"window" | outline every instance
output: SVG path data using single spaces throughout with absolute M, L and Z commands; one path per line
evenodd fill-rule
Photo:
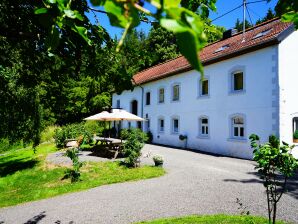
M 293 120 L 293 137 L 295 140 L 295 144 L 296 143 L 298 143 L 298 140 L 295 139 L 297 139 L 298 139 L 297 136 L 298 137 L 296 133 L 298 132 L 298 117 L 294 117 Z
M 165 119 L 161 118 L 159 119 L 158 120 L 158 131 L 160 132 L 164 132 L 164 120 Z
M 207 79 L 205 78 L 202 82 L 200 79 L 199 84 L 199 96 L 208 96 L 209 94 L 209 79 Z
M 244 77 L 243 72 L 237 72 L 232 74 L 232 91 L 240 91 L 244 90 Z
M 180 87 L 177 83 L 176 85 L 173 85 L 173 90 L 172 88 L 173 93 L 172 94 L 172 101 L 179 101 L 180 97 Z
M 179 133 L 179 122 L 178 118 L 173 118 L 172 121 L 172 133 L 175 134 Z
M 201 117 L 199 121 L 199 135 L 202 136 L 206 136 L 206 138 L 209 134 L 209 121 L 207 117 Z
M 222 51 L 230 47 L 230 44 L 228 44 L 221 46 L 221 47 L 214 51 L 214 53 L 217 53 Z
M 164 103 L 164 92 L 165 92 L 164 88 L 160 88 L 158 94 L 158 102 L 160 103 Z
M 271 29 L 267 29 L 263 31 L 258 33 L 258 34 L 253 37 L 253 39 L 256 39 L 262 37 L 266 35 L 272 31 L 272 27 Z
M 234 116 L 236 117 L 232 117 L 232 137 L 235 138 L 244 138 L 245 136 L 244 119 L 243 117 L 239 116 Z
M 117 103 L 116 108 L 120 108 L 120 100 L 117 100 Z
M 146 95 L 146 105 L 150 105 L 150 92 L 147 92 Z

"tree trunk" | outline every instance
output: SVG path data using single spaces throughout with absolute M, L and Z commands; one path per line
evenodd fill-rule
M 269 224 L 271 224 L 271 214 L 270 201 L 269 190 L 267 185 L 266 189 L 267 199 L 268 213 L 268 218 Z
M 277 204 L 277 202 L 273 202 L 273 222 L 271 223 L 275 224 L 276 218 Z

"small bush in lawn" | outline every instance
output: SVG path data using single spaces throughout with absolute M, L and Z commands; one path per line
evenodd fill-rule
M 135 167 L 139 166 L 139 158 L 141 155 L 141 151 L 143 147 L 145 142 L 147 139 L 147 135 L 139 129 L 130 129 L 126 131 L 124 131 L 125 138 L 126 140 L 124 144 L 124 154 L 125 158 L 124 163 L 129 167 Z
M 78 154 L 79 152 L 77 148 L 71 148 L 67 150 L 65 155 L 72 160 L 73 169 L 67 169 L 66 173 L 65 171 L 65 177 L 64 175 L 63 179 L 67 178 L 71 178 L 71 182 L 75 182 L 80 180 L 80 174 L 81 176 L 80 169 L 84 164 L 84 163 L 79 161 L 79 157 Z

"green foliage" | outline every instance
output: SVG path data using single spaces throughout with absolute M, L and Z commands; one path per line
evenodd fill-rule
M 42 144 L 36 148 L 38 153 L 34 154 L 31 148 L 9 151 L 7 154 L 0 156 L 0 187 L 1 191 L 0 198 L 0 207 L 10 206 L 26 202 L 48 198 L 67 193 L 76 192 L 103 185 L 129 181 L 133 181 L 157 177 L 164 175 L 165 171 L 161 168 L 149 166 L 145 166 L 135 169 L 129 169 L 116 162 L 88 162 L 88 165 L 82 167 L 80 179 L 83 180 L 72 184 L 69 179 L 61 180 L 61 176 L 65 174 L 65 167 L 50 165 L 45 160 L 47 154 L 55 151 L 55 147 L 54 144 Z
M 298 2 L 295 0 L 279 0 L 276 5 L 275 9 L 277 16 L 281 17 L 283 21 L 288 22 L 293 22 L 297 30 L 298 28 Z
M 155 164 L 155 166 L 162 166 L 164 161 L 162 157 L 162 156 L 157 155 L 153 157 L 153 160 Z
M 276 15 L 271 8 L 269 8 L 264 18 L 260 19 L 259 18 L 256 22 L 256 26 L 257 25 L 261 23 L 265 22 L 272 19 L 276 17 Z
M 0 153 L 7 152 L 7 151 L 19 149 L 24 147 L 23 143 L 21 142 L 16 142 L 12 144 L 11 145 L 8 139 L 1 138 L 3 139 L 0 139 Z
M 298 139 L 298 130 L 296 130 L 293 135 L 293 137 L 294 139 Z
M 243 29 L 243 22 L 239 22 L 241 21 L 237 18 L 236 23 L 235 21 L 235 26 L 234 28 L 239 32 L 241 32 Z M 246 29 L 250 28 L 254 25 L 249 22 L 249 21 L 245 20 L 245 29 Z
M 57 130 L 57 126 L 49 126 L 45 128 L 41 133 L 41 140 L 42 144 L 44 142 L 51 142 L 54 140 L 55 132 L 56 128 Z
M 124 144 L 124 154 L 125 158 L 124 163 L 129 167 L 137 167 L 139 164 L 139 158 L 141 155 L 141 151 L 147 139 L 147 135 L 139 129 L 135 128 L 136 129 L 123 130 L 121 134 L 126 140 Z
M 251 216 L 242 216 L 232 215 L 221 214 L 217 215 L 207 215 L 197 216 L 197 215 L 182 217 L 161 219 L 150 221 L 139 222 L 139 224 L 204 224 L 256 224 L 268 224 L 268 222 L 265 218 L 261 217 Z M 277 223 L 281 224 L 285 224 L 287 222 L 278 221 Z
M 261 178 L 264 182 L 264 187 L 266 188 L 268 207 L 268 213 L 269 223 L 275 223 L 276 218 L 277 204 L 282 196 L 286 189 L 286 184 L 288 178 L 294 175 L 298 167 L 298 161 L 292 156 L 291 151 L 294 146 L 290 146 L 284 142 L 280 145 L 280 140 L 273 135 L 269 137 L 269 142 L 262 144 L 259 143 L 260 137 L 254 134 L 249 137 L 251 141 L 251 146 L 254 150 L 254 155 L 253 159 L 257 162 L 256 168 L 261 176 Z
M 85 127 L 86 123 L 84 122 L 81 123 L 77 123 L 66 125 L 56 129 L 54 137 L 56 146 L 59 148 L 63 148 L 65 143 L 65 140 L 68 139 L 78 139 L 81 135 L 83 138 L 83 144 L 85 143 L 89 143 L 92 141 L 93 133 L 89 131 L 94 131 L 93 127 L 90 127 L 88 123 L 87 128 Z
M 71 182 L 76 182 L 80 180 L 81 173 L 80 170 L 84 163 L 79 161 L 79 155 L 78 157 L 79 151 L 77 148 L 71 148 L 66 151 L 65 155 L 72 160 L 73 169 L 67 169 L 65 173 L 64 179 L 67 178 L 71 178 Z
M 144 1 L 141 2 L 135 1 L 106 0 L 104 1 L 90 1 L 95 6 L 103 6 L 107 13 L 111 24 L 125 29 L 123 35 L 118 44 L 117 50 L 118 48 L 123 45 L 125 37 L 132 29 L 140 24 L 140 18 L 139 14 L 141 13 L 154 18 L 166 29 L 174 33 L 176 36 L 180 51 L 189 61 L 194 68 L 203 73 L 202 66 L 198 58 L 198 51 L 204 46 L 205 42 L 204 25 L 203 20 L 209 16 L 209 10 L 216 10 L 215 4 L 216 0 L 211 0 L 183 1 L 180 6 L 180 1 L 162 1 L 156 0 L 150 1 L 146 1 L 156 8 L 151 11 L 143 7 Z M 81 35 L 88 44 L 91 44 L 91 39 L 87 28 L 88 24 L 81 23 L 86 19 L 82 10 L 75 10 L 74 3 L 69 0 L 63 1 L 54 1 L 47 0 L 42 7 L 39 8 L 34 12 L 48 15 L 51 19 L 52 23 L 51 22 L 52 29 L 49 36 L 55 36 L 54 28 L 57 27 L 62 30 L 69 28 Z M 90 10 L 92 11 L 92 8 L 85 7 L 85 11 Z M 184 44 L 186 42 L 189 44 Z
M 152 143 L 153 139 L 153 135 L 151 131 L 148 131 L 147 134 L 147 139 L 146 143 L 150 143 L 148 144 Z

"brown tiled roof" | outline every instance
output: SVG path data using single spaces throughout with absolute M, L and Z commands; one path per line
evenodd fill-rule
M 204 65 L 206 65 L 214 63 L 249 52 L 253 51 L 272 45 L 276 44 L 280 42 L 279 38 L 284 32 L 282 31 L 290 30 L 292 29 L 287 29 L 292 26 L 291 23 L 286 23 L 282 22 L 278 19 L 274 19 L 264 23 L 247 30 L 245 34 L 245 41 L 243 41 L 243 37 L 242 33 L 238 33 L 227 39 L 216 42 L 206 46 L 200 53 L 200 59 Z M 133 76 L 133 82 L 138 85 L 160 79 L 186 71 L 193 69 L 184 56 L 180 56 L 180 57 L 173 59 L 149 68 L 140 72 Z M 260 37 L 256 38 L 256 35 L 269 29 L 268 33 Z M 230 46 L 222 51 L 216 52 L 219 48 L 226 45 Z

